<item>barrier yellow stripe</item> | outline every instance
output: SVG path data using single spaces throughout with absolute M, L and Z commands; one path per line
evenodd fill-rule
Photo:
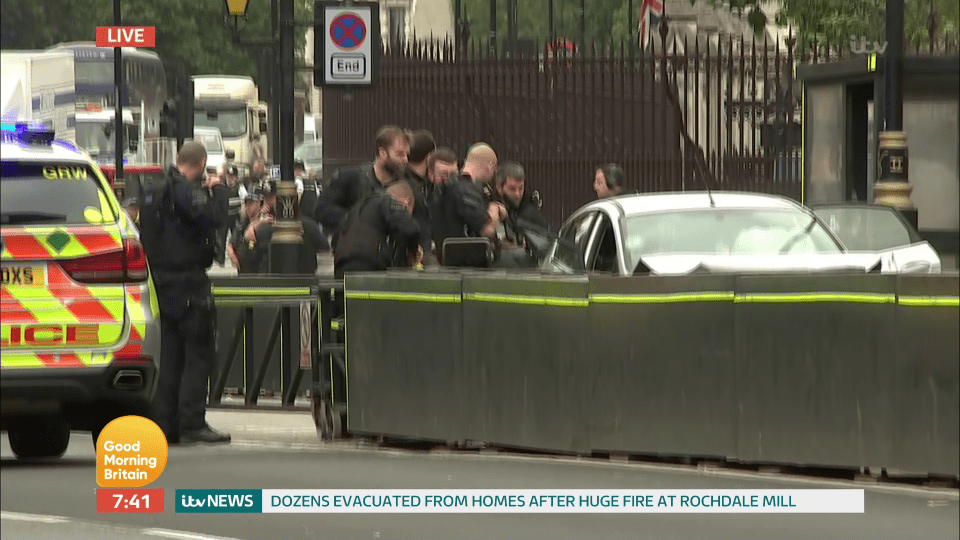
M 899 296 L 898 301 L 901 305 L 912 306 L 951 306 L 955 307 L 960 306 L 960 297 L 942 296 Z
M 589 302 L 586 298 L 554 297 L 512 294 L 492 293 L 473 292 L 464 294 L 465 300 L 501 303 L 507 303 L 531 305 L 542 305 L 559 306 L 582 307 L 588 306 Z
M 240 287 L 224 287 L 213 287 L 213 295 L 220 295 L 245 296 L 271 296 L 284 295 L 307 296 L 311 295 L 311 291 L 309 287 L 272 287 L 268 288 Z
M 658 303 L 704 301 L 730 301 L 734 299 L 734 293 L 731 291 L 695 291 L 693 292 L 661 293 L 653 294 L 594 294 L 590 295 L 590 301 L 600 303 Z
M 734 302 L 757 303 L 768 302 L 772 303 L 807 302 L 850 302 L 873 303 L 896 303 L 896 295 L 889 293 L 856 293 L 834 292 L 796 292 L 794 293 L 743 293 L 735 295 Z
M 344 293 L 346 298 L 351 299 L 384 300 L 409 301 L 418 301 L 448 303 L 461 303 L 461 298 L 459 294 L 426 293 L 410 292 L 365 291 L 347 290 Z

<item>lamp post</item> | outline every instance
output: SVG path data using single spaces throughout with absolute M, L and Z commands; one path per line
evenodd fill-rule
M 122 107 L 123 89 L 122 47 L 114 47 L 115 103 L 115 164 L 114 185 L 125 189 L 124 169 L 123 164 L 125 131 L 123 122 Z M 121 26 L 122 24 L 120 0 L 113 0 L 113 17 L 115 26 Z
M 297 261 L 302 237 L 299 212 L 299 204 L 293 175 L 294 95 L 294 9 L 293 0 L 279 0 L 277 18 L 279 26 L 279 66 L 280 90 L 276 99 L 273 114 L 279 115 L 279 155 L 281 179 L 278 183 L 273 233 L 269 249 L 269 273 L 297 274 Z M 235 33 L 242 28 L 238 20 L 245 15 L 249 0 L 224 0 L 228 15 L 233 17 Z M 271 43 L 276 43 L 275 36 L 271 36 Z
M 885 126 L 879 135 L 878 153 L 879 163 L 878 179 L 874 186 L 875 202 L 895 206 L 914 226 L 918 227 L 918 215 L 910 197 L 912 189 L 908 179 L 908 155 L 907 136 L 903 128 L 902 60 L 903 56 L 904 13 L 904 0 L 886 0 L 886 38 L 887 44 L 884 79 L 886 100 L 884 111 Z

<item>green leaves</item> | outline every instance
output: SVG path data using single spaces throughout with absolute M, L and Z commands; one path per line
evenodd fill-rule
M 885 33 L 885 12 L 886 0 L 780 0 L 780 9 L 776 16 L 776 23 L 782 26 L 793 25 L 796 29 L 800 47 L 804 47 L 812 41 L 842 46 L 854 36 L 858 39 L 862 37 L 872 40 L 883 41 Z M 905 34 L 908 46 L 929 43 L 930 35 L 931 7 L 934 14 L 935 28 L 935 39 L 956 44 L 960 41 L 960 11 L 955 0 L 904 0 L 905 20 Z M 758 33 L 767 22 L 767 17 L 758 9 L 763 0 L 688 0 L 693 4 L 703 2 L 722 9 L 725 4 L 734 9 L 749 10 L 748 21 Z

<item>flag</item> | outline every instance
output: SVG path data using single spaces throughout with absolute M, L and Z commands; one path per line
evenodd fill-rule
M 654 28 L 658 26 L 663 13 L 663 0 L 642 0 L 639 19 L 639 44 L 641 48 L 645 48 L 649 42 L 650 36 Z

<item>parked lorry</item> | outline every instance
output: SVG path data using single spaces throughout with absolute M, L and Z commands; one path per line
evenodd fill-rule
M 246 178 L 251 174 L 258 152 L 254 149 L 259 147 L 259 151 L 266 162 L 270 161 L 267 134 L 267 104 L 259 100 L 258 89 L 252 78 L 243 76 L 215 75 L 192 76 L 194 87 L 194 128 L 209 127 L 220 129 L 225 149 L 234 151 L 234 162 L 238 168 L 241 178 Z
M 3 51 L 0 55 L 0 73 L 2 77 L 1 91 L 3 120 L 43 120 L 55 131 L 58 138 L 76 142 L 75 124 L 76 120 L 76 111 L 74 57 L 72 53 L 36 51 Z

